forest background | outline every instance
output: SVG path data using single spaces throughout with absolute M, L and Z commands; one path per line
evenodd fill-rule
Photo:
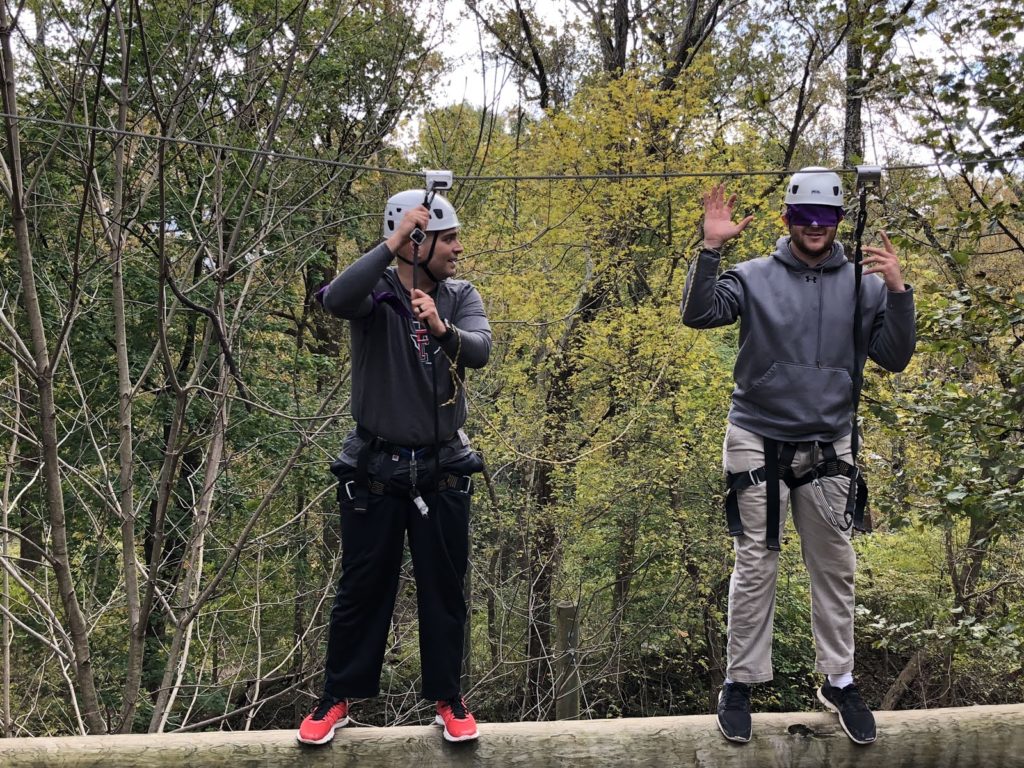
M 316 307 L 314 291 L 376 241 L 387 194 L 419 183 L 419 168 L 451 168 L 468 257 L 459 269 L 483 294 L 495 332 L 491 365 L 469 377 L 470 431 L 489 465 L 475 498 L 466 696 L 484 721 L 553 718 L 555 686 L 579 686 L 584 718 L 707 713 L 724 672 L 724 615 L 732 552 L 722 513 L 721 451 L 737 328 L 697 332 L 681 326 L 677 303 L 698 233 L 701 193 L 722 179 L 756 221 L 726 255 L 727 264 L 768 253 L 778 235 L 783 171 L 811 164 L 850 168 L 871 153 L 890 169 L 870 203 L 869 241 L 884 227 L 897 246 L 918 306 L 918 352 L 907 372 L 890 376 L 869 363 L 861 413 L 875 533 L 858 537 L 857 676 L 872 706 L 902 708 L 1022 701 L 1024 462 L 1024 179 L 1024 2 L 1008 0 L 946 4 L 916 0 L 573 0 L 574 14 L 557 23 L 531 0 L 467 0 L 461 11 L 481 29 L 485 58 L 507 65 L 519 99 L 502 109 L 439 100 L 453 35 L 438 4 L 417 0 L 4 0 L 0 4 L 3 92 L 0 234 L 0 493 L 3 732 L 14 735 L 293 727 L 320 689 L 326 618 L 338 573 L 338 517 L 329 465 L 350 426 L 348 328 Z M 775 642 L 776 681 L 757 690 L 758 709 L 808 710 L 814 677 L 807 580 L 793 532 L 782 550 Z M 419 667 L 411 570 L 406 564 L 379 698 L 359 705 L 359 721 L 381 724 L 425 723 L 433 711 L 417 698 Z M 575 647 L 557 651 L 553 617 L 561 600 L 579 607 Z M 570 661 L 571 679 L 555 679 L 559 662 Z

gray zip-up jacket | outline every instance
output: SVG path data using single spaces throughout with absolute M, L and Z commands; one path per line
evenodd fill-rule
M 808 267 L 790 252 L 788 237 L 783 237 L 772 256 L 745 261 L 718 276 L 720 254 L 703 249 L 688 273 L 681 309 L 684 325 L 695 328 L 713 328 L 741 320 L 739 348 L 734 370 L 735 385 L 728 421 L 759 435 L 783 441 L 833 441 L 851 432 L 854 361 L 853 322 L 854 268 L 836 242 L 830 256 L 816 268 Z M 879 275 L 864 275 L 861 288 L 862 321 L 867 355 L 888 371 L 899 372 L 907 366 L 916 346 L 913 291 L 889 292 Z
M 456 332 L 438 348 L 438 341 L 431 336 L 428 352 L 422 357 L 415 341 L 414 322 L 408 291 L 401 285 L 396 267 L 388 267 L 394 256 L 383 242 L 351 264 L 329 284 L 323 296 L 324 307 L 334 315 L 351 321 L 352 392 L 351 413 L 357 424 L 389 442 L 408 447 L 434 446 L 435 439 L 435 409 L 438 417 L 438 435 L 443 446 L 442 457 L 445 461 L 469 450 L 468 441 L 459 434 L 468 412 L 464 390 L 461 386 L 453 403 L 447 404 L 455 393 L 448 358 L 456 362 L 459 379 L 463 380 L 466 368 L 482 368 L 488 360 L 491 347 L 491 331 L 480 295 L 468 281 L 451 279 L 440 282 L 433 296 L 440 318 L 448 320 Z M 341 460 L 353 466 L 362 442 L 354 430 L 346 440 Z M 438 396 L 434 400 L 434 381 Z

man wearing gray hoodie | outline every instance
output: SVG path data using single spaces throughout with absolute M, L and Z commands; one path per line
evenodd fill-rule
M 704 242 L 686 280 L 681 308 L 684 325 L 695 328 L 714 328 L 740 321 L 739 347 L 723 455 L 730 491 L 727 506 L 730 532 L 734 537 L 735 564 L 730 582 L 726 678 L 719 696 L 718 723 L 723 735 L 732 741 L 747 742 L 751 736 L 750 685 L 772 680 L 771 647 L 780 538 L 790 506 L 811 581 L 816 670 L 826 676 L 816 695 L 823 705 L 838 714 L 844 731 L 858 744 L 875 740 L 875 721 L 853 682 L 855 554 L 850 541 L 855 496 L 862 510 L 867 492 L 852 461 L 851 440 L 855 380 L 867 357 L 893 373 L 905 369 L 915 348 L 913 290 L 904 283 L 895 249 L 883 231 L 882 247 L 866 246 L 859 300 L 863 348 L 859 361 L 854 339 L 855 268 L 834 236 L 844 213 L 840 176 L 816 166 L 795 173 L 787 186 L 783 218 L 790 235 L 779 239 L 773 255 L 743 262 L 719 275 L 722 246 L 745 230 L 752 216 L 733 222 L 735 195 L 727 197 L 723 185 L 715 186 L 704 199 Z

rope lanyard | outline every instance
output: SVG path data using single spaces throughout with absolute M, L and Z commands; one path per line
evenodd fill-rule
M 869 190 L 877 187 L 880 179 L 880 167 L 857 165 L 857 186 L 859 194 L 858 210 L 854 236 L 854 294 L 853 331 L 854 351 L 851 448 L 852 463 L 855 469 L 855 475 L 851 480 L 845 513 L 847 520 L 854 520 L 854 525 L 859 530 L 863 530 L 863 522 L 853 519 L 857 500 L 857 487 L 856 476 L 860 473 L 857 462 L 859 449 L 858 413 L 863 383 L 863 376 L 866 353 L 862 319 L 861 293 L 863 269 L 862 241 L 866 224 L 868 195 Z

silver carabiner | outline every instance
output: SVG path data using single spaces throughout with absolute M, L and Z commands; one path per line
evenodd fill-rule
M 820 506 L 827 512 L 827 522 L 830 522 L 834 527 L 839 528 L 840 526 L 833 507 L 829 502 L 822 488 L 819 478 L 815 477 L 811 483 L 814 491 L 820 502 Z

